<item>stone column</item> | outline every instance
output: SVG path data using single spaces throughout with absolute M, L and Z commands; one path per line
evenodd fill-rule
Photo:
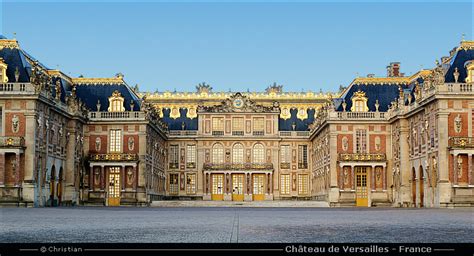
M 375 191 L 375 167 L 373 164 L 371 167 L 371 190 L 374 191 Z
M 122 183 L 121 190 L 126 190 L 126 170 L 125 165 L 123 165 L 119 168 L 121 168 L 120 172 L 121 174 L 121 179 L 122 177 L 121 181 Z
M 458 170 L 457 165 L 458 155 L 459 154 L 455 153 L 453 155 L 453 183 L 454 185 L 458 185 L 458 172 L 463 170 Z
M 344 165 L 340 165 L 339 168 L 339 186 L 340 190 L 344 190 Z
M 439 181 L 438 186 L 439 202 L 441 206 L 445 206 L 451 204 L 452 191 L 451 182 L 449 179 L 449 159 L 450 155 L 448 149 L 448 142 L 449 138 L 448 133 L 448 129 L 438 129 L 438 154 L 437 158 L 438 165 Z M 440 112 L 442 113 L 437 113 L 438 127 L 449 127 L 448 122 L 448 112 Z M 441 109 L 447 109 L 447 99 L 439 102 Z
M 94 190 L 94 167 L 91 163 L 90 167 L 89 178 L 89 189 L 90 191 Z
M 472 154 L 468 154 L 468 185 L 471 185 L 472 183 Z
M 4 153 L 0 153 L 0 185 L 4 185 L 5 181 L 5 155 Z
M 408 142 L 409 136 L 410 131 L 408 121 L 405 119 L 401 119 L 400 122 L 400 163 L 402 163 L 400 166 L 400 192 L 399 190 L 400 196 L 400 203 L 403 205 L 409 205 L 411 201 L 411 185 L 410 180 L 411 174 L 411 170 L 409 165 L 404 163 L 409 163 L 409 146 Z M 438 130 L 443 130 L 442 128 Z
M 133 185 L 133 190 L 136 191 L 137 191 L 138 185 L 138 166 L 136 163 L 133 167 L 134 180 Z M 161 179 L 161 176 L 160 179 L 162 182 L 162 184 L 164 184 L 164 180 Z M 164 185 L 161 185 L 163 190 L 162 192 L 164 192 Z
M 383 188 L 381 189 L 386 190 L 387 188 L 386 174 L 386 170 L 387 170 L 386 166 L 382 166 L 382 178 Z
M 16 164 L 15 169 L 15 186 L 19 186 L 20 184 L 21 169 L 20 156 L 19 152 L 16 152 L 15 155 L 15 160 Z
M 101 166 L 100 175 L 100 190 L 105 190 L 105 169 L 103 165 Z
M 355 169 L 353 165 L 350 166 L 351 170 L 351 189 L 354 190 L 355 190 L 355 180 L 356 182 L 355 176 L 355 172 L 354 168 Z

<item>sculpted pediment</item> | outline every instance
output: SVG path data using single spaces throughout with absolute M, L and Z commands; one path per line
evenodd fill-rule
M 277 113 L 280 111 L 278 102 L 273 102 L 272 107 L 260 105 L 246 96 L 238 92 L 221 102 L 221 104 L 212 106 L 198 106 L 198 112 L 203 112 L 226 113 L 234 112 L 253 113 L 261 113 L 270 112 Z

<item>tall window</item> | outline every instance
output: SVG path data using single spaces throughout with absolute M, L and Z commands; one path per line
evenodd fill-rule
M 285 195 L 291 194 L 290 193 L 290 175 L 288 174 L 281 174 L 280 177 L 280 194 Z
M 186 193 L 189 194 L 195 194 L 196 192 L 196 174 L 193 174 L 190 173 L 186 174 Z
M 170 194 L 177 195 L 179 192 L 179 175 L 177 174 L 170 174 Z
M 4 108 L 0 107 L 0 135 L 4 134 L 3 133 L 3 109 Z
M 256 163 L 265 163 L 265 161 L 264 146 L 261 144 L 255 144 L 253 148 L 253 162 Z
M 298 175 L 298 194 L 301 195 L 307 195 L 308 193 L 308 184 L 309 186 L 308 175 L 306 174 L 302 174 Z
M 196 145 L 187 145 L 187 149 L 186 156 L 187 160 L 186 163 L 188 168 L 195 168 L 196 166 Z
M 224 149 L 222 144 L 214 144 L 214 145 L 212 149 L 212 162 L 215 164 L 220 164 L 224 163 Z
M 235 163 L 244 163 L 244 149 L 242 144 L 238 143 L 233 146 L 232 155 L 232 162 Z
M 215 135 L 223 135 L 224 133 L 224 118 L 220 117 L 216 117 L 212 118 L 212 134 Z
M 282 145 L 280 155 L 281 153 L 280 160 L 281 158 L 281 163 L 280 165 L 282 169 L 289 169 L 290 167 L 291 156 L 290 147 L 289 145 Z
M 244 118 L 239 117 L 237 118 L 232 118 L 232 135 L 241 136 L 245 135 L 244 134 Z
M 253 135 L 258 135 L 256 136 L 264 135 L 264 119 L 263 117 L 253 118 Z
M 356 132 L 356 153 L 367 153 L 367 133 L 365 129 L 357 129 Z
M 179 164 L 179 145 L 170 145 L 170 149 L 169 164 L 169 168 L 174 169 L 178 168 Z
M 354 109 L 355 111 L 353 112 L 364 112 L 365 110 L 365 102 L 361 100 L 357 100 L 355 101 L 354 102 Z
M 122 146 L 121 140 L 122 142 L 121 130 L 117 129 L 112 129 L 114 130 L 110 130 L 109 134 L 110 142 L 110 146 L 109 151 L 112 152 L 121 152 L 121 144 Z
M 302 169 L 304 169 L 308 167 L 307 150 L 307 145 L 299 145 L 298 148 L 298 167 Z

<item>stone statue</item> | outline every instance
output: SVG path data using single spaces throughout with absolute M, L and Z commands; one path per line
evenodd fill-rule
M 15 76 L 15 82 L 18 82 L 19 80 L 20 72 L 18 66 L 15 68 L 14 78 Z
M 60 100 L 61 94 L 61 84 L 59 79 L 56 80 L 55 92 L 55 96 L 56 100 Z
M 376 99 L 375 106 L 376 112 L 379 112 L 379 107 L 380 107 L 378 99 Z
M 97 111 L 98 112 L 100 112 L 101 106 L 100 100 L 98 100 L 96 105 Z
M 458 83 L 459 75 L 460 75 L 457 67 L 456 66 L 453 74 L 454 78 L 454 82 L 457 83 Z

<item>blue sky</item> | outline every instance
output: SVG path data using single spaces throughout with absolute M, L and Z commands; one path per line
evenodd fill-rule
M 125 1 L 103 1 L 98 3 L 89 1 L 42 1 L 38 3 L 27 1 L 8 1 L 1 4 L 1 33 L 10 38 L 15 31 L 21 47 L 51 68 L 57 68 L 74 77 L 82 74 L 89 77 L 109 77 L 121 71 L 130 85 L 139 84 L 141 90 L 154 91 L 176 90 L 181 91 L 194 91 L 197 84 L 203 82 L 211 84 L 215 91 L 261 91 L 274 82 L 284 85 L 284 91 L 336 91 L 339 85 L 348 85 L 357 74 L 364 76 L 371 72 L 382 77 L 386 72 L 385 67 L 391 61 L 401 61 L 401 71 L 409 75 L 421 69 L 433 67 L 435 59 L 448 55 L 449 50 L 458 45 L 464 32 L 466 39 L 472 39 L 473 2 L 418 2 L 414 3 L 374 2 L 338 2 L 334 3 L 305 1 L 296 2 L 280 1 L 227 1 L 223 2 L 209 1 L 189 2 L 143 1 L 136 3 Z

